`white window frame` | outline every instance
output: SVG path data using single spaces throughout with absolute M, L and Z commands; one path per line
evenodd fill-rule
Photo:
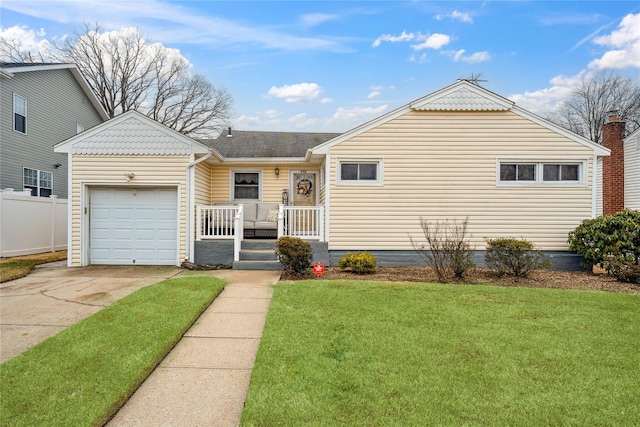
M 556 160 L 558 159 L 546 160 L 516 159 L 498 159 L 496 163 L 496 185 L 501 186 L 510 187 L 515 186 L 519 187 L 534 186 L 561 186 L 566 187 L 587 186 L 588 163 L 586 159 L 578 160 Z M 501 165 L 506 164 L 535 165 L 535 180 L 523 181 L 513 180 L 515 181 L 502 181 L 500 174 Z M 564 180 L 552 181 L 544 180 L 544 165 L 578 165 L 579 180 Z
M 85 131 L 85 127 L 82 123 L 78 122 L 77 121 L 76 128 L 76 134 L 79 134 Z
M 262 201 L 263 189 L 263 169 L 231 169 L 230 172 L 229 180 L 230 186 L 230 200 L 234 202 L 249 203 L 257 203 Z M 258 199 L 235 199 L 235 173 L 258 173 Z
M 383 186 L 384 182 L 383 169 L 384 171 L 384 162 L 382 158 L 338 158 L 336 161 L 336 181 L 337 185 L 352 186 Z M 341 176 L 342 164 L 346 163 L 367 164 L 376 164 L 376 180 L 343 180 Z
M 20 95 L 16 93 L 13 93 L 13 106 L 12 125 L 13 131 L 27 136 L 28 128 L 28 103 L 27 98 Z M 24 117 L 24 133 L 16 128 L 16 115 L 18 114 Z M 16 101 L 18 98 L 24 101 L 24 115 L 17 111 L 17 103 Z
M 53 183 L 54 178 L 53 173 L 48 171 L 44 171 L 32 168 L 23 167 L 23 175 L 22 173 L 23 181 L 23 189 L 35 189 L 35 195 L 32 191 L 32 196 L 37 196 L 41 198 L 41 191 L 45 189 L 50 191 L 53 196 L 54 181 Z M 25 181 L 25 170 L 36 171 L 36 185 L 27 184 Z M 46 187 L 42 185 L 43 174 L 48 174 L 50 178 L 50 187 Z M 42 196 L 43 197 L 49 197 L 47 196 Z

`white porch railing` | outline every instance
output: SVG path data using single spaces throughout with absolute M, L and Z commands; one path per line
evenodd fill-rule
M 281 206 L 280 209 L 282 220 L 282 234 L 280 231 L 280 218 L 279 221 L 279 236 L 283 235 L 297 237 L 304 239 L 324 241 L 324 206 Z
M 196 213 L 196 240 L 234 240 L 234 260 L 238 262 L 243 236 L 243 205 L 233 206 L 206 206 L 198 205 Z M 324 206 L 288 206 L 280 205 L 278 219 L 278 237 L 285 236 L 299 237 L 303 239 L 324 241 Z

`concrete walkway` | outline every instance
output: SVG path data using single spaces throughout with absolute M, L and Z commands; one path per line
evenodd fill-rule
M 218 427 L 235 426 L 239 424 L 247 393 L 251 374 L 273 292 L 273 286 L 279 281 L 280 271 L 247 271 L 225 270 L 210 273 L 215 277 L 226 280 L 228 284 L 222 292 L 177 345 L 107 425 L 111 427 L 120 426 L 214 426 Z

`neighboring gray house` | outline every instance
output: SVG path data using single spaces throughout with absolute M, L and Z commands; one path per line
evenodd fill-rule
M 0 111 L 2 111 L 0 125 L 0 190 L 10 188 L 20 191 L 24 189 L 30 189 L 33 196 L 47 197 L 52 194 L 62 198 L 68 198 L 68 174 L 67 159 L 65 155 L 54 153 L 53 146 L 81 132 L 108 120 L 108 116 L 75 64 L 9 63 L 0 63 Z

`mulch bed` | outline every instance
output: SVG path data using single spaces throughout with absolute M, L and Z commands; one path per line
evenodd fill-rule
M 526 278 L 516 278 L 508 276 L 498 277 L 488 269 L 476 268 L 460 280 L 452 280 L 448 283 L 471 284 L 488 284 L 492 285 L 564 289 L 591 290 L 630 293 L 640 293 L 640 285 L 620 282 L 605 274 L 597 274 L 585 272 L 575 272 L 544 270 L 537 270 L 533 272 Z M 327 280 L 339 279 L 348 280 L 364 280 L 402 282 L 425 282 L 434 283 L 438 282 L 436 274 L 429 267 L 378 267 L 375 273 L 371 274 L 361 275 L 342 270 L 337 267 L 325 267 L 325 273 L 319 278 Z M 285 271 L 281 276 L 281 280 L 289 280 L 312 279 L 316 276 L 297 277 Z

